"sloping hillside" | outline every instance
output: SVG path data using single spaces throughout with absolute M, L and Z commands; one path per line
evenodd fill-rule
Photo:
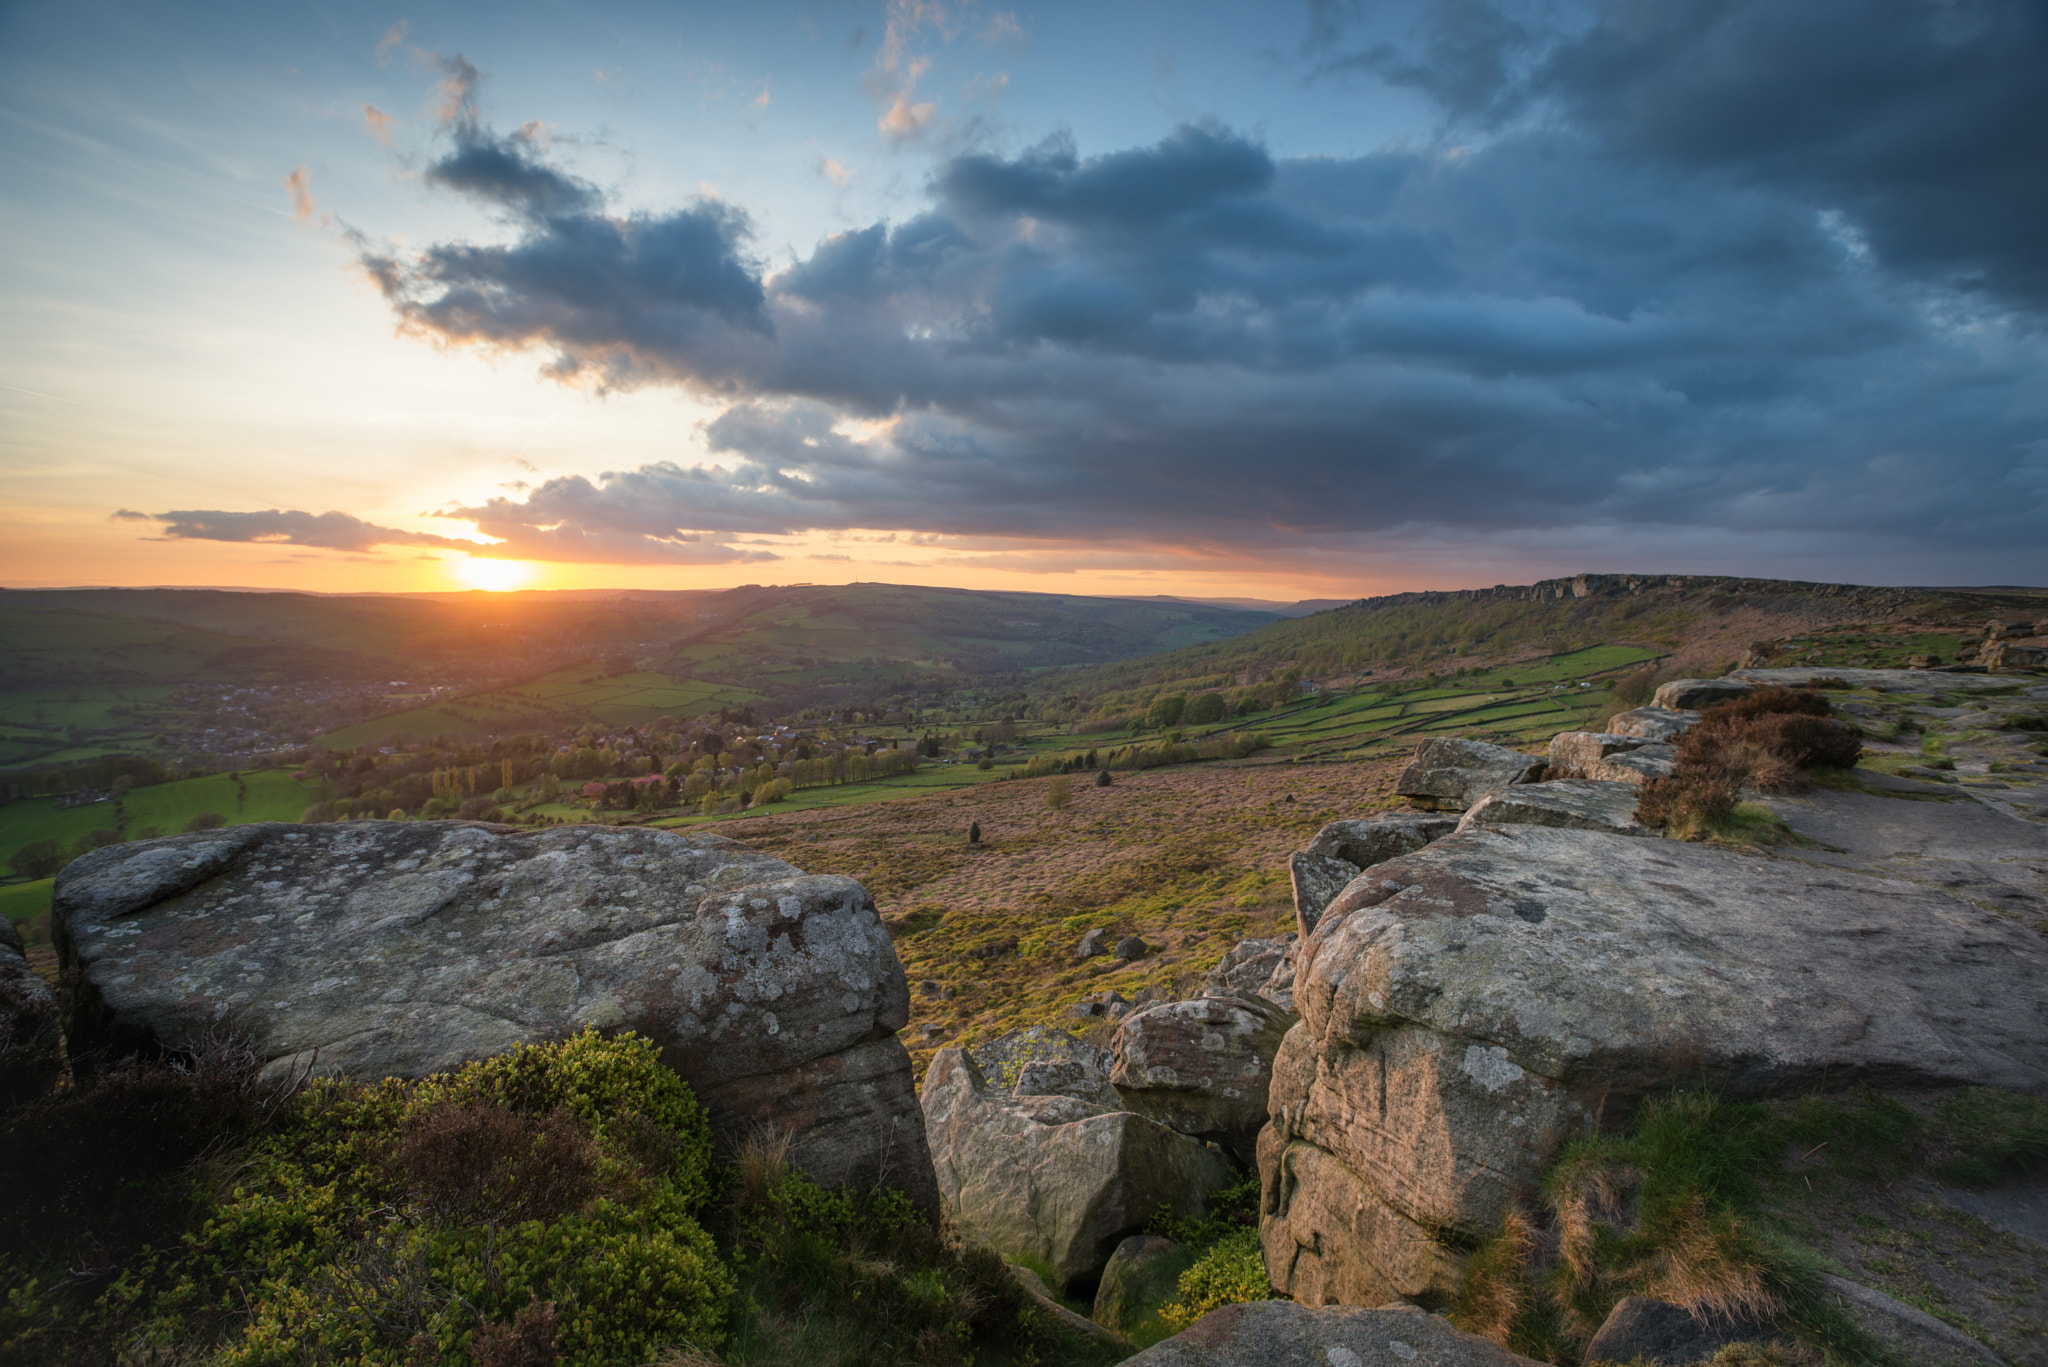
M 655 664 L 665 672 L 751 687 L 795 700 L 856 686 L 867 690 L 886 680 L 935 677 L 954 684 L 975 675 L 1002 674 L 1125 658 L 1224 640 L 1275 622 L 1275 614 L 1188 603 L 871 584 L 736 589 L 704 604 L 699 611 L 717 618 Z
M 1994 617 L 2048 615 L 2048 591 L 2020 588 L 1964 589 L 1887 588 L 1709 576 L 1587 575 L 1521 586 L 1392 595 L 1276 623 L 1235 638 L 1046 678 L 1040 688 L 1112 705 L 1171 686 L 1197 688 L 1247 683 L 1288 670 L 1320 682 L 1364 676 L 1401 678 L 1516 662 L 1602 644 L 1640 646 L 1671 657 L 1672 667 L 1732 665 L 1754 645 L 1868 629 L 1870 664 L 1894 663 Z

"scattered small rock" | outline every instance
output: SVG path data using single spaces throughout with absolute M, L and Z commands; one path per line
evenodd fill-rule
M 1076 948 L 1076 957 L 1083 959 L 1091 958 L 1107 952 L 1107 948 L 1101 943 L 1107 931 L 1102 928 L 1094 928 L 1084 933 Z
M 1152 952 L 1151 948 L 1142 938 L 1135 936 L 1130 936 L 1118 941 L 1114 951 L 1117 958 L 1128 962 L 1142 959 Z

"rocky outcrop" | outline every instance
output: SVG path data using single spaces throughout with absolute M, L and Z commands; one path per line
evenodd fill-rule
M 1937 888 L 1797 861 L 1589 831 L 1477 824 L 1367 872 L 1331 905 L 1300 951 L 1294 1003 L 1301 1016 L 1275 1057 L 1269 1125 L 1260 1137 L 1265 1260 L 1276 1286 L 1306 1303 L 1382 1304 L 1397 1297 L 1448 1299 L 1457 1293 L 1466 1248 L 1495 1231 L 1514 1201 L 1529 1194 L 1566 1139 L 1626 1120 L 1639 1098 L 1683 1080 L 1744 1098 L 1860 1083 L 1897 1087 L 1979 1084 L 2048 1093 L 2048 948 L 2034 931 Z
M 1238 942 L 1203 980 L 1203 991 L 1209 996 L 1262 997 L 1285 1006 L 1289 1004 L 1269 994 L 1269 988 L 1281 989 L 1291 998 L 1291 952 L 1298 939 L 1295 934 L 1276 939 L 1247 938 Z
M 1757 685 L 1744 678 L 1723 677 L 1708 679 L 1686 679 L 1670 681 L 1658 687 L 1653 696 L 1653 707 L 1667 711 L 1693 711 L 1744 696 L 1754 691 Z
M 1592 732 L 1564 732 L 1552 738 L 1545 780 L 1584 779 L 1640 786 L 1651 778 L 1668 777 L 1674 770 L 1677 751 L 1674 746 L 1620 733 Z
M 1608 734 L 1639 738 L 1647 741 L 1666 744 L 1674 743 L 1699 720 L 1699 713 L 1691 710 L 1680 711 L 1658 707 L 1643 707 L 1620 713 L 1608 719 L 1606 726 Z
M 1568 779 L 1515 787 L 1488 795 L 1466 812 L 1458 827 L 1532 825 L 1651 837 L 1658 833 L 1636 820 L 1635 811 L 1641 795 L 1636 786 L 1624 783 L 1579 779 Z
M 1365 869 L 1416 849 L 1456 829 L 1457 818 L 1410 812 L 1392 812 L 1365 819 L 1348 819 L 1326 823 L 1308 847 L 1291 858 L 1290 869 L 1299 935 L 1311 934 L 1324 908 Z
M 1022 1096 L 991 1084 L 965 1050 L 939 1050 L 928 1071 L 921 1100 L 943 1209 L 959 1226 L 1001 1251 L 1033 1255 L 1049 1264 L 1064 1283 L 1086 1285 L 1099 1275 L 1118 1243 L 1141 1228 L 1161 1205 L 1184 1218 L 1199 1216 L 1205 1196 L 1229 1182 L 1233 1168 L 1223 1151 L 1143 1116 L 1068 1092 Z
M 1219 1141 L 1248 1164 L 1255 1159 L 1257 1134 L 1268 1117 L 1268 1093 L 1273 1059 L 1294 1017 L 1266 1000 L 1212 996 L 1149 1006 L 1124 1018 L 1110 1046 L 1110 1078 L 1127 1108 L 1186 1134 Z
M 1206 1315 L 1184 1331 L 1126 1360 L 1124 1367 L 1326 1367 L 1526 1367 L 1541 1367 L 1538 1363 L 1453 1327 L 1447 1320 L 1413 1307 L 1395 1306 L 1379 1309 L 1315 1308 L 1278 1300 L 1224 1306 Z
M 1980 655 L 1980 662 L 1990 670 L 2027 670 L 2034 671 L 2048 669 L 2048 648 L 2015 644 L 2000 639 L 1987 646 Z
M 1545 760 L 1497 745 L 1451 737 L 1425 739 L 1417 748 L 1415 758 L 1397 779 L 1396 792 L 1425 811 L 1462 811 L 1486 793 L 1515 784 L 1534 782 L 1542 776 Z
M 24 944 L 11 921 L 0 917 L 0 1109 L 42 1095 L 56 1085 L 62 1072 L 63 1052 L 56 1001 L 46 981 L 27 964 Z
M 587 1027 L 638 1031 L 702 1097 L 722 1141 L 765 1126 L 791 1133 L 790 1160 L 824 1184 L 888 1182 L 936 1206 L 908 1057 L 896 1036 L 909 1007 L 903 971 L 866 891 L 847 877 L 816 876 L 717 835 L 575 826 L 537 832 L 459 822 L 368 822 L 319 825 L 259 824 L 107 847 L 72 863 L 58 879 L 52 919 L 60 960 L 80 986 L 67 1008 L 73 1050 L 172 1048 L 221 1023 L 248 1038 L 275 1073 L 310 1060 L 317 1072 L 358 1077 L 418 1076 Z

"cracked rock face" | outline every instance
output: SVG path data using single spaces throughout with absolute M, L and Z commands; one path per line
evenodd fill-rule
M 1257 1132 L 1266 1123 L 1272 1062 L 1293 1017 L 1275 1004 L 1261 999 L 1212 996 L 1149 1006 L 1124 1018 L 1112 1043 L 1110 1078 L 1127 1107 L 1184 1133 L 1219 1140 L 1249 1162 L 1255 1157 Z
M 1979 1084 L 2048 1093 L 2048 945 L 2034 928 L 1934 886 L 1828 866 L 1796 855 L 1760 856 L 1677 842 L 1531 824 L 1487 826 L 1483 814 L 1464 830 L 1365 872 L 1331 904 L 1299 952 L 1293 1004 L 1300 1016 L 1273 1061 L 1269 1125 L 1261 1132 L 1262 1240 L 1274 1285 L 1308 1304 L 1377 1305 L 1402 1296 L 1438 1303 L 1456 1296 L 1466 1250 L 1495 1231 L 1514 1200 L 1529 1195 L 1565 1140 L 1626 1120 L 1639 1099 L 1682 1082 L 1745 1098 L 1864 1083 L 1897 1088 Z
M 1199 1216 L 1205 1195 L 1229 1183 L 1234 1169 L 1221 1150 L 1074 1085 L 1025 1093 L 1034 1078 L 1022 1077 L 1016 1093 L 991 1082 L 965 1050 L 950 1048 L 939 1051 L 929 1067 L 921 1099 L 941 1199 L 947 1216 L 1001 1252 L 1031 1254 L 1051 1265 L 1063 1282 L 1085 1284 L 1098 1277 L 1121 1240 L 1138 1232 L 1162 1205 L 1184 1219 Z
M 720 836 L 576 826 L 533 833 L 466 822 L 370 822 L 321 825 L 260 824 L 106 847 L 68 866 L 56 885 L 52 922 L 61 963 L 80 983 L 69 1004 L 72 1050 L 176 1047 L 219 1023 L 249 1036 L 275 1072 L 318 1053 L 316 1072 L 367 1079 L 422 1075 L 589 1027 L 640 1032 L 697 1091 L 726 1142 L 763 1123 L 792 1130 L 791 1160 L 826 1185 L 885 1180 L 930 1205 L 931 1181 L 907 1055 L 894 1035 L 908 1017 L 903 969 L 863 887 L 846 877 L 816 876 Z
M 1463 811 L 1487 793 L 1513 785 L 1537 781 L 1545 769 L 1545 760 L 1497 745 L 1453 737 L 1434 737 L 1418 744 L 1413 761 L 1398 778 L 1395 791 L 1424 811 Z

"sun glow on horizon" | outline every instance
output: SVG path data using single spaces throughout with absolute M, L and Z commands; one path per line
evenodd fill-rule
M 472 588 L 495 592 L 510 591 L 523 585 L 534 575 L 534 568 L 529 562 L 469 557 L 449 565 L 452 571 Z

